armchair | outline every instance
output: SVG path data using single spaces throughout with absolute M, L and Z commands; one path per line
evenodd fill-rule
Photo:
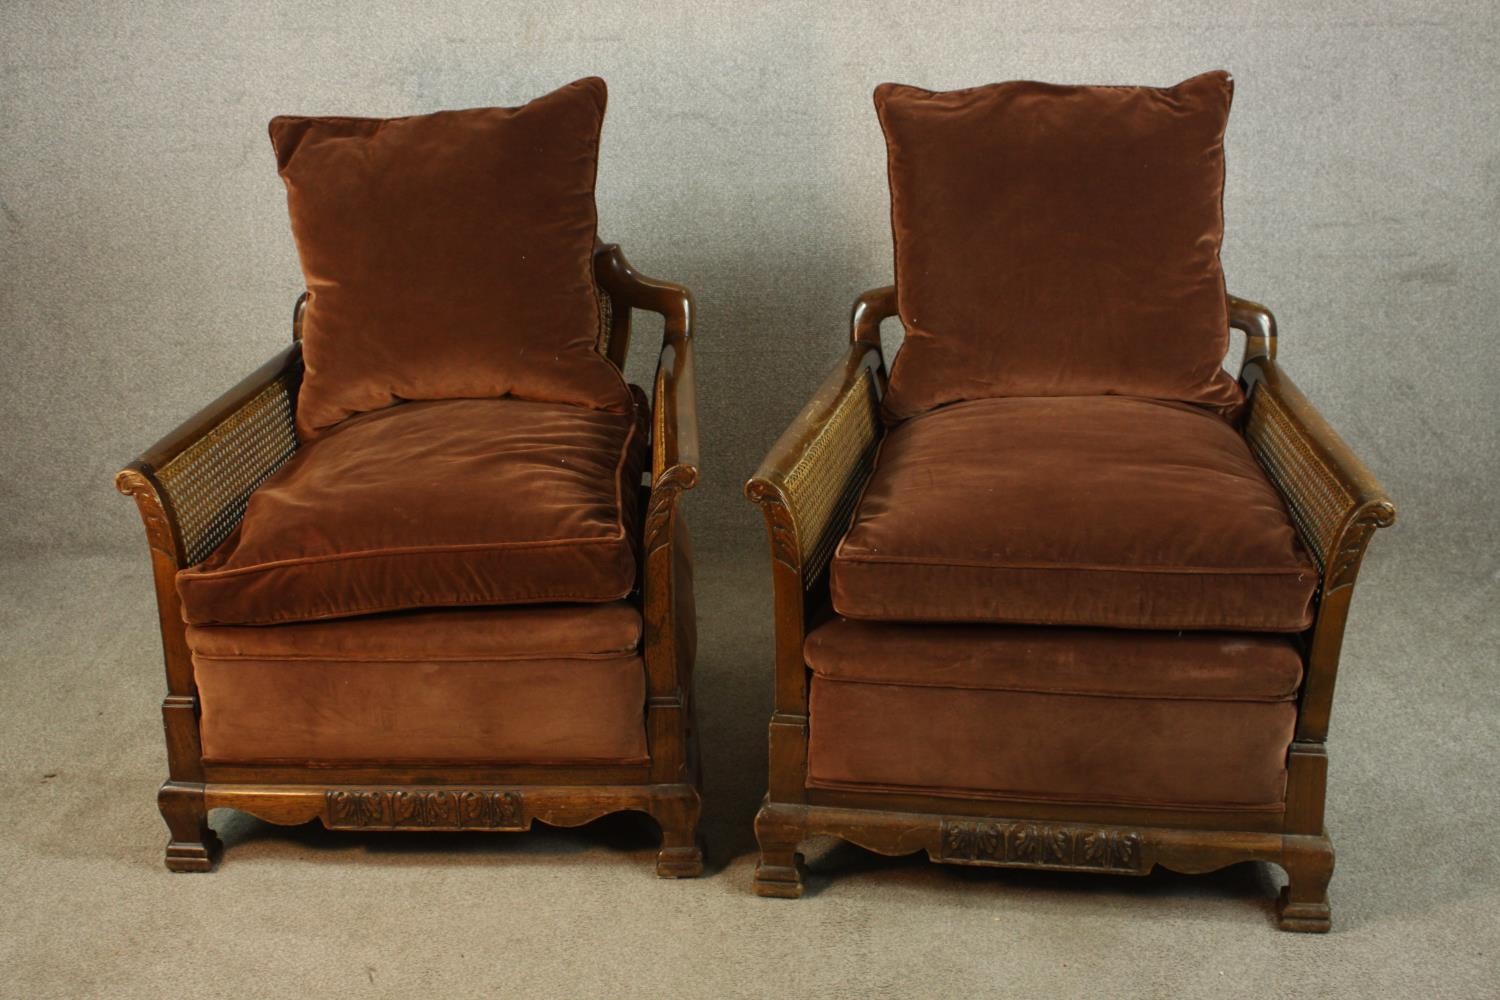
M 1145 875 L 1157 865 L 1193 874 L 1248 860 L 1278 863 L 1289 878 L 1276 908 L 1282 929 L 1327 931 L 1333 848 L 1324 826 L 1328 724 L 1341 643 L 1357 572 L 1373 531 L 1395 519 L 1385 492 L 1276 365 L 1276 323 L 1264 306 L 1227 296 L 1218 252 L 1223 233 L 1223 144 L 1234 81 L 1213 71 L 1168 88 L 1010 82 L 941 93 L 885 83 L 874 94 L 887 145 L 897 283 L 855 301 L 850 350 L 746 485 L 769 529 L 775 595 L 776 681 L 767 797 L 757 817 L 759 895 L 797 897 L 803 890 L 799 842 L 828 834 L 891 856 L 921 851 L 942 863 Z M 878 325 L 898 315 L 906 337 L 887 377 Z M 1247 336 L 1238 379 L 1223 368 L 1231 327 Z
M 1281 928 L 1296 931 L 1327 931 L 1330 921 L 1327 887 L 1335 864 L 1332 843 L 1324 825 L 1329 717 L 1345 625 L 1360 565 L 1374 530 L 1394 523 L 1395 510 L 1386 492 L 1277 365 L 1277 328 L 1271 311 L 1251 301 L 1230 297 L 1230 324 L 1247 336 L 1240 379 L 1250 399 L 1243 436 L 1285 503 L 1320 573 L 1312 623 L 1295 643 L 1304 674 L 1296 692 L 1295 728 L 1285 752 L 1286 781 L 1280 810 L 1188 809 L 1010 800 L 905 791 L 814 787 L 808 782 L 808 736 L 819 720 L 808 708 L 811 673 L 804 650 L 809 635 L 831 618 L 828 563 L 871 475 L 883 434 L 879 408 L 887 383 L 879 336 L 880 321 L 897 315 L 894 286 L 863 293 L 853 306 L 851 349 L 771 450 L 745 490 L 762 511 L 770 540 L 775 608 L 775 708 L 770 723 L 770 788 L 755 821 L 760 850 L 754 888 L 762 897 L 800 897 L 803 883 L 799 842 L 826 834 L 890 856 L 925 851 L 932 860 L 955 864 L 1145 874 L 1157 865 L 1184 873 L 1203 873 L 1247 860 L 1279 864 L 1289 876 L 1276 907 Z M 1184 756 L 1196 751 L 1189 741 L 1172 741 Z
M 620 809 L 648 812 L 663 828 L 657 875 L 693 877 L 703 869 L 697 829 L 700 808 L 692 698 L 695 628 L 690 553 L 680 497 L 698 482 L 698 435 L 692 360 L 693 304 L 687 289 L 639 275 L 613 244 L 597 246 L 592 262 L 601 305 L 600 350 L 620 368 L 630 347 L 632 309 L 660 313 L 666 324 L 650 402 L 648 479 L 627 530 L 640 551 L 638 584 L 619 605 L 592 605 L 590 615 L 612 615 L 607 630 L 640 638 L 609 661 L 617 716 L 595 722 L 612 728 L 579 755 L 542 732 L 519 737 L 521 707 L 507 714 L 506 698 L 545 709 L 547 694 L 523 696 L 493 672 L 517 659 L 497 647 L 546 625 L 549 614 L 571 628 L 568 606 L 450 609 L 273 626 L 192 627 L 185 622 L 178 573 L 201 564 L 240 524 L 252 493 L 298 453 L 298 388 L 303 376 L 302 325 L 306 294 L 293 312 L 293 344 L 118 472 L 116 487 L 135 499 L 145 527 L 152 562 L 167 682 L 163 711 L 169 773 L 157 799 L 170 833 L 165 862 L 172 871 L 208 871 L 220 846 L 207 821 L 208 809 L 233 808 L 281 825 L 321 820 L 328 829 L 525 831 L 534 821 L 574 827 Z M 336 686 L 308 709 L 305 660 L 357 683 L 370 666 L 361 659 L 410 665 L 416 681 L 396 673 L 389 691 L 345 696 Z M 525 656 L 549 679 L 569 640 L 541 637 Z M 292 716 L 284 725 L 257 713 L 247 683 L 260 670 L 269 712 Z M 256 750 L 257 725 L 273 726 L 284 750 Z M 211 696 L 202 689 L 209 664 L 216 670 Z

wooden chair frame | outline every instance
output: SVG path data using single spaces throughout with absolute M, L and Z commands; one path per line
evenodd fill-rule
M 693 362 L 694 301 L 686 288 L 638 275 L 616 245 L 598 246 L 593 269 L 601 294 L 601 349 L 623 371 L 634 308 L 662 314 L 665 333 L 654 380 L 651 431 L 651 484 L 643 505 L 642 578 L 636 595 L 643 615 L 648 695 L 643 708 L 650 760 L 642 765 L 491 766 L 480 763 L 418 766 L 373 760 L 336 766 L 233 766 L 203 761 L 199 733 L 200 706 L 175 582 L 176 572 L 206 556 L 188 528 L 212 520 L 225 532 L 242 516 L 248 493 L 296 448 L 291 422 L 302 371 L 301 320 L 305 294 L 294 309 L 293 344 L 142 454 L 115 477 L 118 490 L 134 497 L 145 526 L 152 561 L 167 680 L 163 711 L 169 774 L 158 795 L 159 809 L 170 830 L 165 863 L 173 871 L 211 870 L 221 845 L 207 822 L 208 810 L 227 806 L 278 824 L 302 824 L 318 818 L 329 829 L 390 830 L 526 830 L 537 820 L 551 825 L 578 826 L 615 811 L 638 810 L 654 816 L 663 831 L 656 871 L 662 877 L 689 877 L 701 874 L 697 741 L 693 723 L 692 672 L 696 639 L 690 557 L 679 499 L 698 482 L 699 445 Z M 281 455 L 246 447 L 234 428 L 271 394 L 281 401 L 277 418 L 288 443 Z M 190 505 L 203 506 L 204 481 L 229 466 L 239 479 L 205 491 L 215 502 L 184 520 Z M 239 448 L 203 466 L 207 449 Z
M 1294 738 L 1289 749 L 1285 812 L 1201 811 L 1017 801 L 1004 803 L 959 797 L 808 788 L 807 774 L 809 670 L 802 655 L 805 636 L 831 615 L 827 566 L 872 467 L 881 432 L 878 404 L 887 384 L 879 334 L 881 320 L 897 315 L 895 287 L 884 287 L 861 294 L 853 307 L 850 350 L 771 450 L 745 491 L 764 515 L 770 539 L 775 607 L 775 706 L 769 730 L 770 787 L 755 822 L 761 852 L 753 886 L 759 895 L 794 898 L 803 892 L 801 840 L 828 834 L 883 854 L 900 855 L 925 850 L 932 860 L 955 864 L 1145 874 L 1157 865 L 1185 873 L 1202 873 L 1247 860 L 1279 864 L 1289 876 L 1275 909 L 1281 929 L 1326 932 L 1331 924 L 1327 891 L 1335 856 L 1324 822 L 1329 716 L 1349 605 L 1365 549 L 1375 529 L 1393 523 L 1396 510 L 1382 487 L 1276 364 L 1277 326 L 1268 308 L 1231 296 L 1230 324 L 1247 335 L 1240 380 L 1250 396 L 1246 440 L 1283 497 L 1321 572 L 1314 624 L 1298 638 L 1305 665 Z

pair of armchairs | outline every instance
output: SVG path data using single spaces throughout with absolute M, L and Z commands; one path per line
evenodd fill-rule
M 746 486 L 769 528 L 775 595 L 775 705 L 755 889 L 767 897 L 802 894 L 801 840 L 830 834 L 877 851 L 961 864 L 1144 874 L 1157 865 L 1194 873 L 1249 859 L 1277 863 L 1289 874 L 1277 911 L 1284 929 L 1327 930 L 1332 847 L 1323 825 L 1327 729 L 1344 623 L 1365 544 L 1395 513 L 1383 491 L 1278 368 L 1271 312 L 1225 294 L 1218 256 L 1229 76 L 1208 73 L 1170 89 L 1009 84 L 941 94 L 885 84 L 875 94 L 889 149 L 897 283 L 856 301 L 850 351 Z M 293 346 L 121 472 L 117 484 L 138 501 L 151 545 L 166 662 L 168 868 L 206 871 L 217 848 L 206 811 L 222 805 L 275 821 L 353 829 L 524 830 L 534 821 L 574 825 L 622 808 L 650 812 L 664 830 L 658 875 L 699 874 L 692 561 L 678 498 L 698 480 L 689 294 L 635 274 L 616 247 L 596 244 L 592 185 L 604 84 L 586 79 L 523 107 L 390 120 L 281 118 L 271 128 L 308 289 L 294 316 Z M 621 377 L 634 308 L 662 313 L 667 335 L 649 397 Z M 907 339 L 887 377 L 879 324 L 899 315 Z M 1238 379 L 1222 370 L 1231 326 L 1246 334 Z

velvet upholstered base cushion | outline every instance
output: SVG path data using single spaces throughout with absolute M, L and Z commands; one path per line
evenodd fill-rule
M 849 618 L 917 622 L 987 622 L 1155 629 L 1301 630 L 1309 626 L 1317 575 L 1282 502 L 1235 429 L 1210 411 L 1182 404 L 1102 396 L 994 399 L 954 404 L 890 429 L 850 529 L 835 552 L 831 574 L 834 607 Z
M 805 656 L 814 673 L 810 696 L 808 784 L 819 787 L 893 790 L 1002 799 L 1142 805 L 1179 808 L 1280 809 L 1285 798 L 1286 756 L 1295 723 L 1301 659 L 1290 639 L 1281 636 L 988 626 L 894 625 L 835 620 L 814 631 L 806 641 Z
M 516 108 L 484 108 L 391 119 L 283 116 L 272 120 L 270 130 L 309 295 L 302 330 L 306 368 L 296 416 L 300 436 L 311 437 L 349 416 L 407 400 L 503 396 L 624 411 L 630 402 L 619 372 L 597 352 L 599 314 L 591 264 L 597 229 L 594 184 L 606 93 L 604 81 L 589 77 Z
M 178 573 L 184 618 L 191 624 L 267 624 L 430 607 L 612 601 L 625 597 L 635 586 L 639 480 L 647 458 L 643 431 L 635 414 L 508 399 L 408 403 L 349 419 L 308 443 L 251 495 L 241 525 L 204 563 Z
M 884 406 L 888 416 L 900 420 L 954 401 L 999 396 L 1118 394 L 1187 401 L 1231 411 L 1243 401 L 1237 383 L 1220 369 L 1228 344 L 1227 303 L 1219 255 L 1223 231 L 1224 136 L 1233 88 L 1228 74 L 1215 71 L 1170 87 L 1061 86 L 1018 81 L 943 93 L 887 83 L 876 90 L 875 101 L 887 142 L 899 311 L 907 335 L 894 364 Z
M 187 631 L 202 710 L 201 733 L 204 758 L 214 763 L 403 762 L 544 763 L 569 762 L 638 763 L 648 759 L 644 728 L 645 673 L 638 650 L 642 624 L 636 608 L 625 603 L 415 612 L 266 627 L 190 626 Z

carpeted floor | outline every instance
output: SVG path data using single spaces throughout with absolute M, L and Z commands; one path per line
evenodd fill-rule
M 214 813 L 228 852 L 213 875 L 170 875 L 161 865 L 165 834 L 153 801 L 164 767 L 157 710 L 162 685 L 145 555 L 9 560 L 0 591 L 5 640 L 1 670 L 0 994 L 17 997 L 412 996 L 1144 996 L 1475 997 L 1500 993 L 1500 806 L 1494 774 L 1500 742 L 1500 685 L 1495 684 L 1496 574 L 1482 559 L 1467 579 L 1442 551 L 1395 532 L 1378 539 L 1361 582 L 1335 711 L 1329 821 L 1340 855 L 1332 890 L 1336 930 L 1325 938 L 1277 933 L 1270 914 L 1279 871 L 1249 864 L 1197 878 L 1159 872 L 1142 879 L 967 870 L 875 856 L 845 845 L 811 844 L 809 895 L 797 902 L 758 899 L 751 892 L 753 811 L 764 786 L 764 730 L 770 695 L 767 573 L 762 555 L 707 553 L 700 559 L 701 691 L 710 872 L 697 882 L 660 882 L 651 875 L 656 836 L 650 821 L 627 814 L 572 831 L 543 829 L 528 835 L 353 835 L 267 825 L 240 814 Z
M 1213 5 L 1175 0 L 900 3 L 710 0 L 140 3 L 0 1 L 0 800 L 0 998 L 419 997 L 1247 997 L 1500 998 L 1500 537 L 1500 434 L 1493 362 L 1500 296 L 1500 3 L 1276 0 Z M 949 89 L 1008 79 L 1162 85 L 1223 66 L 1238 90 L 1226 141 L 1224 262 L 1230 289 L 1276 308 L 1287 371 L 1392 491 L 1401 523 L 1376 537 L 1357 594 L 1333 716 L 1328 824 L 1339 850 L 1332 935 L 1299 937 L 1273 929 L 1277 869 L 1245 865 L 1207 876 L 1094 877 L 961 869 L 813 843 L 808 896 L 797 902 L 754 897 L 752 817 L 763 790 L 771 679 L 769 573 L 759 521 L 738 488 L 844 350 L 848 305 L 858 291 L 893 280 L 887 154 L 870 93 L 883 80 Z M 391 115 L 520 103 L 593 72 L 610 82 L 597 191 L 601 229 L 643 272 L 693 289 L 704 480 L 688 501 L 699 554 L 700 694 L 710 872 L 697 882 L 655 880 L 656 830 L 641 816 L 525 835 L 356 836 L 214 814 L 227 854 L 213 875 L 169 875 L 154 794 L 166 772 L 159 709 L 164 686 L 146 551 L 133 507 L 108 488 L 117 467 L 282 347 L 301 276 L 264 125 L 275 114 Z M 661 323 L 637 312 L 630 377 L 650 385 Z M 888 359 L 901 332 L 886 324 Z

